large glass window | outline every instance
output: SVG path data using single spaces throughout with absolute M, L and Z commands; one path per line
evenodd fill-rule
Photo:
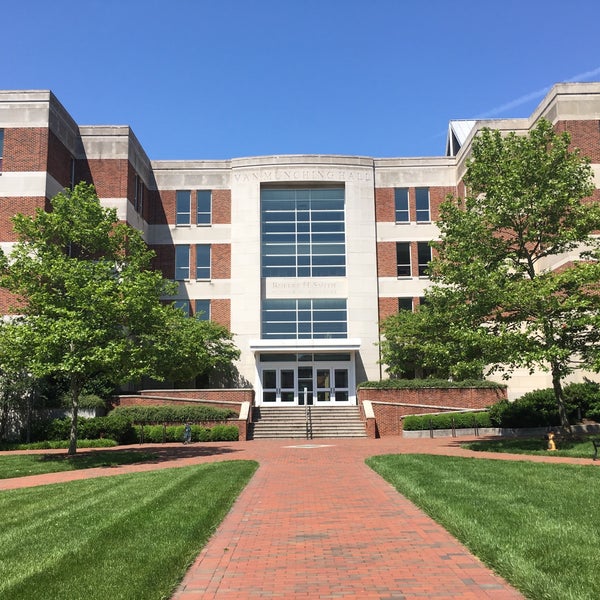
M 190 225 L 191 213 L 191 191 L 176 191 L 176 225 L 180 226 L 185 225 Z
M 397 277 L 411 277 L 411 267 L 410 246 L 410 242 L 399 242 L 396 244 L 397 264 Z
M 395 210 L 395 221 L 399 223 L 406 223 L 410 221 L 409 214 L 409 199 L 408 188 L 397 188 L 394 190 Z
M 195 317 L 200 320 L 210 320 L 211 316 L 210 313 L 211 304 L 210 299 L 197 299 L 195 302 Z
M 303 339 L 326 338 L 347 338 L 347 311 L 345 299 L 271 299 L 263 300 L 262 311 L 262 339 Z
M 190 304 L 188 300 L 175 300 L 174 303 L 175 308 L 179 309 L 179 310 L 183 311 L 186 316 L 189 316 L 190 308 Z
M 189 245 L 175 245 L 175 280 L 182 280 L 189 279 L 190 273 L 190 249 Z
M 401 311 L 405 310 L 410 311 L 414 310 L 413 309 L 413 301 L 412 297 L 402 297 L 398 298 L 398 310 Z
M 211 248 L 210 244 L 200 244 L 196 246 L 196 279 L 211 279 Z
M 210 225 L 212 218 L 212 194 L 210 190 L 198 190 L 196 196 L 197 202 L 196 225 Z
M 427 187 L 415 188 L 416 214 L 416 222 L 430 222 L 430 203 L 429 188 Z
M 431 260 L 432 256 L 431 252 L 431 248 L 428 242 L 417 242 L 418 260 L 418 273 L 420 277 L 428 276 L 428 264 Z
M 317 189 L 263 189 L 261 193 L 261 220 L 262 232 L 261 237 L 262 277 L 307 277 L 346 276 L 345 241 L 345 227 L 344 188 L 319 188 Z

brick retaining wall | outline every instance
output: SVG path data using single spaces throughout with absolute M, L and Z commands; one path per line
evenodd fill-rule
M 368 437 L 378 437 L 402 435 L 403 423 L 403 417 L 408 415 L 434 413 L 473 409 L 483 409 L 507 397 L 506 388 L 468 388 L 447 388 L 391 389 L 359 388 L 357 395 L 359 405 L 366 401 L 371 402 L 374 415 L 375 426 L 367 427 Z

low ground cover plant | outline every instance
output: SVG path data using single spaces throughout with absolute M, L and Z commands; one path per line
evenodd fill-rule
M 48 473 L 102 467 L 110 467 L 147 461 L 156 459 L 157 454 L 152 452 L 138 451 L 122 451 L 101 452 L 101 451 L 77 454 L 70 456 L 65 453 L 53 454 L 0 455 L 0 479 L 19 477 Z
M 391 455 L 370 458 L 366 462 L 402 493 L 440 523 L 484 562 L 532 600 L 552 598 L 590 600 L 600 598 L 600 579 L 598 575 L 598 548 L 600 544 L 600 504 L 597 500 L 600 489 L 597 467 L 585 466 L 415 455 Z
M 0 513 L 4 516 L 0 525 L 0 597 L 14 600 L 84 598 L 88 600 L 159 600 L 170 597 L 189 566 L 223 518 L 258 466 L 254 461 L 227 461 L 215 463 L 135 474 L 96 478 L 82 481 L 3 492 L 0 496 Z
M 489 414 L 483 411 L 481 412 L 470 412 L 462 413 L 456 412 L 432 415 L 410 415 L 405 417 L 403 423 L 403 430 L 409 431 L 435 429 L 433 430 L 457 428 L 492 427 Z

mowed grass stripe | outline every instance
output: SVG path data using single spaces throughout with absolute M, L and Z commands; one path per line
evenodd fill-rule
M 593 466 L 530 463 L 522 461 L 502 461 L 436 456 L 408 455 L 390 455 L 370 458 L 367 463 L 407 497 L 442 525 L 488 565 L 531 599 L 589 600 L 600 598 L 600 577 L 598 553 L 600 545 L 600 470 Z
M 12 515 L 11 520 L 0 524 L 0 596 L 16 600 L 37 597 L 47 599 L 81 598 L 92 599 L 157 599 L 169 597 L 189 565 L 214 531 L 254 472 L 258 464 L 251 461 L 230 461 L 147 473 L 124 475 L 4 492 L 0 496 L 0 512 Z

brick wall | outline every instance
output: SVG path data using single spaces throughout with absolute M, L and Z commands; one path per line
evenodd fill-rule
M 379 320 L 380 322 L 384 320 L 388 317 L 397 313 L 398 311 L 398 298 L 393 297 L 389 297 L 385 298 L 379 297 Z
M 152 245 L 151 248 L 155 253 L 157 255 L 153 258 L 152 265 L 153 268 L 161 271 L 164 277 L 172 280 L 174 276 L 175 256 L 175 247 L 172 245 Z
M 48 148 L 48 137 L 49 133 L 47 128 L 6 128 L 4 131 L 4 145 L 2 170 L 6 172 L 25 172 L 29 171 L 36 172 L 47 170 Z
M 372 401 L 376 424 L 376 432 L 378 437 L 400 435 L 402 431 L 402 417 L 413 414 L 424 414 L 428 413 L 450 411 L 454 409 L 483 409 L 507 397 L 505 388 L 454 388 L 446 389 L 438 388 L 393 390 L 385 389 L 360 388 L 357 393 L 359 405 L 365 401 Z
M 224 326 L 229 330 L 231 326 L 231 303 L 230 299 L 211 299 L 211 320 L 219 324 Z
M 70 187 L 71 181 L 72 158 L 71 154 L 54 133 L 50 131 L 48 141 L 48 148 L 47 171 L 60 185 L 66 188 Z
M 212 224 L 231 224 L 231 190 L 212 190 Z
M 82 168 L 82 175 L 85 180 L 94 184 L 97 193 L 100 198 L 127 198 L 128 188 L 129 161 L 125 159 L 92 159 L 87 161 L 88 173 L 87 175 Z
M 211 279 L 230 279 L 231 275 L 231 244 L 211 244 Z
M 600 163 L 600 121 L 596 120 L 575 120 L 571 121 L 560 121 L 555 124 L 555 131 L 561 133 L 565 131 L 569 133 L 571 137 L 571 147 L 580 149 L 583 156 L 590 158 L 593 163 Z
M 392 241 L 387 241 L 385 242 L 377 242 L 377 273 L 378 277 L 397 277 L 397 265 L 396 242 Z
M 377 222 L 395 222 L 395 211 L 394 188 L 376 188 L 375 193 L 375 210 Z M 429 187 L 430 203 L 430 217 L 431 221 L 435 221 L 439 219 L 441 203 L 446 199 L 447 195 L 456 193 L 456 188 L 452 187 L 438 186 L 440 187 Z M 409 217 L 411 222 L 416 222 L 415 187 L 409 187 Z

